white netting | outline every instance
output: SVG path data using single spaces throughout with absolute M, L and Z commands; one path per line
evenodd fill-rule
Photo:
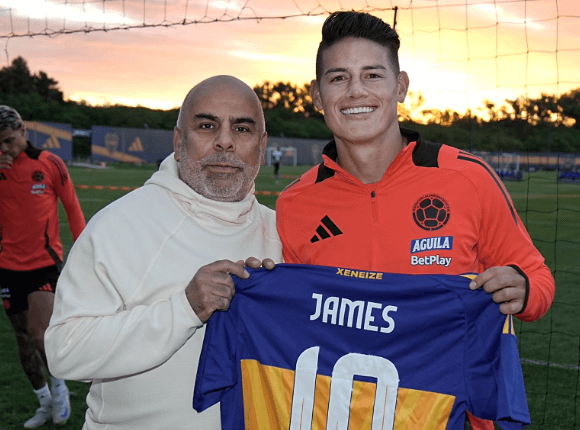
M 336 10 L 352 10 L 375 12 L 394 9 L 392 2 L 347 1 L 325 0 L 308 1 L 290 0 L 276 1 L 273 8 L 272 2 L 253 0 L 239 1 L 215 0 L 23 0 L 0 0 L 0 38 L 8 39 L 16 37 L 47 36 L 53 37 L 69 33 L 122 30 L 141 28 L 164 27 L 251 20 L 255 21 L 324 15 Z

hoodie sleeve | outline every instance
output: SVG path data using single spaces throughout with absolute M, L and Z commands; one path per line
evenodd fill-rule
M 142 299 L 142 286 L 145 281 L 148 270 L 168 238 L 150 233 L 152 229 L 121 211 L 104 210 L 105 215 L 97 214 L 72 248 L 57 287 L 53 314 L 45 336 L 45 348 L 51 374 L 57 377 L 74 380 L 86 380 L 121 377 L 145 371 L 161 364 L 172 356 L 202 325 L 190 306 L 185 295 L 186 281 L 180 284 L 169 273 L 167 284 L 159 285 L 158 291 L 172 291 L 171 294 L 160 294 L 158 299 Z M 180 227 L 174 226 L 173 233 Z

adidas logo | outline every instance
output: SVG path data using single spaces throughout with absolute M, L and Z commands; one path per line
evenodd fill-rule
M 336 236 L 343 234 L 339 227 L 326 215 L 321 221 L 322 225 L 318 226 L 316 233 L 310 240 L 311 243 L 314 243 L 320 240 L 328 239 L 328 238 Z
M 144 150 L 144 148 L 141 140 L 140 137 L 137 136 L 128 149 L 128 151 L 135 152 L 143 152 Z
M 0 180 L 7 180 L 7 179 L 4 173 L 2 173 L 4 172 L 0 173 Z
M 52 292 L 54 291 L 49 282 L 38 289 L 38 291 L 45 291 Z

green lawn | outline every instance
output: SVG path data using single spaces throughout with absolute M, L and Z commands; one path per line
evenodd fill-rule
M 580 184 L 557 183 L 555 172 L 538 172 L 526 176 L 522 182 L 506 183 L 517 209 L 538 249 L 542 252 L 556 279 L 556 295 L 552 307 L 542 319 L 530 324 L 517 322 L 521 357 L 531 361 L 522 363 L 533 424 L 530 429 L 580 429 L 580 375 L 578 369 L 580 360 Z
M 580 429 L 580 375 L 578 370 L 580 356 L 580 184 L 558 184 L 555 172 L 538 172 L 524 177 L 523 181 L 506 183 L 518 211 L 536 245 L 545 257 L 556 278 L 557 286 L 555 302 L 547 315 L 535 323 L 516 323 L 530 409 L 534 424 L 529 428 L 535 430 Z M 0 376 L 0 430 L 18 429 L 33 414 L 37 404 L 36 398 L 18 360 L 16 346 L 10 325 L 4 312 L 0 312 L 0 361 L 2 365 Z M 88 185 L 88 189 L 77 189 L 77 194 L 87 220 L 101 208 L 129 191 L 111 190 L 107 186 L 139 187 L 156 171 L 156 166 L 114 166 L 105 170 L 73 167 L 69 169 L 75 185 Z M 307 168 L 283 166 L 282 176 L 277 183 L 273 177 L 271 167 L 263 167 L 257 179 L 258 201 L 274 209 L 277 194 Z M 62 429 L 80 429 L 84 421 L 85 399 L 89 384 L 69 382 L 73 412 L 71 420 Z M 66 251 L 70 248 L 72 241 L 64 210 L 60 207 L 61 235 Z M 58 428 L 48 423 L 43 429 Z M 91 188 L 102 185 L 103 189 Z

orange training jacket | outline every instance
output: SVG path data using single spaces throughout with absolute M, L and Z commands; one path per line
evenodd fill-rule
M 85 220 L 66 166 L 60 158 L 54 154 L 34 147 L 28 142 L 28 147 L 15 159 L 11 169 L 0 169 L 0 268 L 18 271 L 26 271 L 63 263 L 63 250 L 59 235 L 58 198 L 60 198 L 66 211 L 71 231 L 75 241 L 85 227 Z
M 543 258 L 532 242 L 502 182 L 486 163 L 472 154 L 444 145 L 424 141 L 416 131 L 400 129 L 409 144 L 401 151 L 378 183 L 366 185 L 336 164 L 336 143 L 330 142 L 323 151 L 323 163 L 311 169 L 283 191 L 277 202 L 277 226 L 283 245 L 284 260 L 289 263 L 325 265 L 372 271 L 413 274 L 448 274 L 479 273 L 493 266 L 512 266 L 526 278 L 528 291 L 523 311 L 516 316 L 523 321 L 533 321 L 541 317 L 551 305 L 555 291 L 554 279 Z

